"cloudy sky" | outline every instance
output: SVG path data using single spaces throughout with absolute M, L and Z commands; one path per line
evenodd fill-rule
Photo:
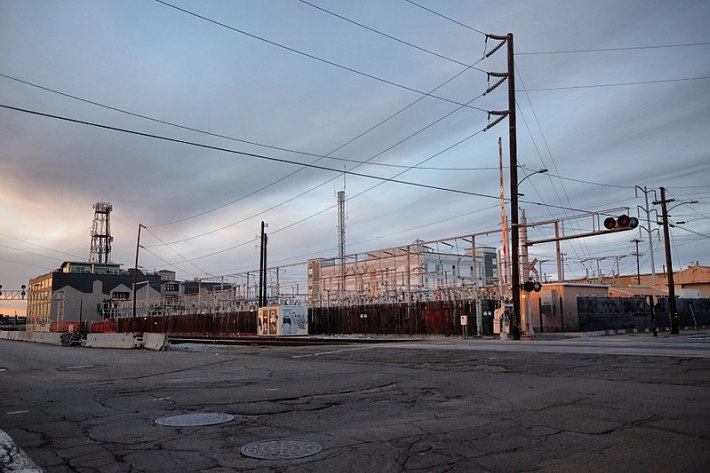
M 133 267 L 138 226 L 143 223 L 141 267 L 176 270 L 180 278 L 213 277 L 258 268 L 259 251 L 256 245 L 261 220 L 268 222 L 270 263 L 284 265 L 338 254 L 336 193 L 344 188 L 347 198 L 347 254 L 499 228 L 498 138 L 503 137 L 504 161 L 508 163 L 508 120 L 485 132 L 490 111 L 507 109 L 506 83 L 486 96 L 489 72 L 503 72 L 507 68 L 505 47 L 484 60 L 483 55 L 498 43 L 483 34 L 514 34 L 520 178 L 543 167 L 549 172 L 529 177 L 521 184 L 521 205 L 531 222 L 566 219 L 587 210 L 608 217 L 606 210 L 627 207 L 634 216 L 645 205 L 643 188 L 652 203 L 664 186 L 673 202 L 671 238 L 676 269 L 696 261 L 709 266 L 710 207 L 710 3 L 703 1 L 533 0 L 529 1 L 281 0 L 188 1 L 120 0 L 0 0 L 0 261 L 0 285 L 11 290 L 69 260 L 88 260 L 94 202 L 112 202 L 113 262 Z M 644 272 L 651 271 L 647 235 L 636 231 L 563 243 L 566 275 L 580 277 L 599 266 L 606 275 L 617 263 L 621 273 L 636 273 L 633 238 L 642 238 L 640 262 Z M 565 234 L 591 230 L 595 218 L 565 220 Z M 657 270 L 663 270 L 664 249 L 652 222 Z M 532 256 L 549 260 L 555 252 L 552 244 L 532 247 Z M 549 237 L 551 225 L 530 228 L 531 239 Z M 0 312 L 23 311 L 25 305 L 0 302 Z M 500 235 L 477 240 L 499 248 Z M 553 262 L 543 272 L 557 276 Z

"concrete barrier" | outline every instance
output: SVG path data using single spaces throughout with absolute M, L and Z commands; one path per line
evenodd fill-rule
M 33 341 L 33 335 L 35 332 L 18 331 L 19 337 L 18 335 L 18 340 L 25 341 Z
M 51 332 L 32 332 L 32 341 L 38 343 L 42 343 L 54 345 L 61 345 L 61 333 Z
M 157 350 L 159 351 L 165 349 L 167 345 L 167 338 L 166 334 L 160 333 L 147 333 L 147 332 L 143 334 L 143 348 L 151 350 Z
M 86 347 L 99 348 L 106 348 L 129 349 L 140 347 L 140 343 L 137 339 L 136 335 L 127 333 L 120 334 L 98 333 L 92 333 L 87 335 L 86 342 Z

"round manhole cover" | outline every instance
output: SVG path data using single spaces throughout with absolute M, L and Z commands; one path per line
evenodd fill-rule
M 176 426 L 180 427 L 187 426 L 196 426 L 213 425 L 227 422 L 233 420 L 235 416 L 225 413 L 191 413 L 187 414 L 164 416 L 154 420 L 157 424 L 169 426 Z
M 295 459 L 307 457 L 319 453 L 322 449 L 321 445 L 311 441 L 295 440 L 265 440 L 246 445 L 241 448 L 241 453 L 246 456 L 259 459 L 271 460 L 286 459 Z

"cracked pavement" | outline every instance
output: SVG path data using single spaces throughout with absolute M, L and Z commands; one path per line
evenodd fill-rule
M 642 340 L 643 356 L 614 353 L 601 347 L 598 353 L 563 352 L 544 341 L 517 345 L 449 339 L 402 344 L 295 347 L 195 346 L 161 352 L 69 348 L 0 340 L 0 356 L 6 370 L 0 373 L 0 427 L 46 472 L 335 472 L 588 472 L 710 471 L 710 359 L 706 356 L 650 356 L 647 352 L 661 341 Z M 269 439 L 306 440 L 321 444 L 322 451 L 310 457 L 290 460 L 261 460 L 243 456 L 239 450 L 246 444 Z M 155 424 L 158 417 L 195 412 L 225 412 L 235 418 L 218 425 L 179 427 Z

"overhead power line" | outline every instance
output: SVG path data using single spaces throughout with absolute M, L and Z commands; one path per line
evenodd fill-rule
M 465 24 L 431 9 L 411 0 L 405 0 L 409 3 L 437 16 L 447 20 L 465 28 L 473 31 L 485 36 L 487 34 L 482 31 L 478 29 Z
M 356 21 L 312 3 L 305 0 L 297 0 L 302 3 L 330 15 L 379 35 L 387 38 L 399 43 L 420 51 L 437 57 L 478 71 L 487 74 L 487 71 L 468 65 L 465 63 L 422 47 L 416 45 L 410 42 L 401 39 L 368 26 Z
M 205 236 L 234 226 L 239 224 L 282 206 L 317 189 L 341 176 L 336 175 L 296 195 L 251 216 L 210 231 L 173 241 L 172 243 L 184 242 Z M 459 107 L 442 116 L 399 141 L 372 156 L 365 161 L 359 164 L 350 170 L 350 172 L 391 150 L 428 129 L 444 120 L 464 107 Z M 418 166 L 444 153 L 483 132 L 485 130 L 481 130 L 475 133 L 414 165 L 406 166 L 406 169 L 390 177 L 389 180 L 400 176 L 410 170 L 415 169 L 422 169 Z M 329 208 L 306 217 L 288 226 L 278 230 L 280 231 L 310 219 L 320 214 L 329 209 Z M 367 192 L 382 184 L 387 181 L 383 181 L 351 197 L 350 200 Z M 252 195 L 271 185 L 271 184 L 258 189 L 247 195 Z M 288 177 L 305 168 L 300 168 L 299 170 L 289 174 Z M 471 100 L 471 102 L 480 98 L 480 95 Z M 346 145 L 341 145 L 338 149 Z M 313 164 L 318 161 L 312 161 Z
M 305 163 L 269 156 L 241 151 L 174 138 L 112 126 L 51 114 L 0 104 L 0 108 L 11 110 L 43 117 L 56 119 L 72 123 L 84 125 L 154 139 L 196 147 L 270 161 L 328 171 L 337 173 L 407 185 L 467 195 L 498 199 L 499 197 L 485 194 L 407 181 L 389 178 L 351 171 L 331 168 L 310 163 Z
M 249 157 L 253 158 L 311 168 L 359 177 L 412 186 L 453 193 L 498 200 L 500 199 L 500 195 L 492 195 L 408 181 L 372 175 L 368 174 L 293 161 L 269 156 L 235 150 L 148 133 L 100 124 L 92 122 L 25 109 L 4 104 L 0 104 L 0 108 L 16 111 L 33 115 L 56 119 L 72 123 L 88 126 L 169 142 Z M 592 214 L 596 212 L 589 210 L 518 199 L 519 203 L 554 208 Z M 479 131 L 449 147 L 447 150 L 480 133 Z
M 421 90 L 411 87 L 347 66 L 314 55 L 285 45 L 251 33 L 177 6 L 162 0 L 154 0 L 155 2 L 174 9 L 183 13 L 232 31 L 249 37 L 305 57 L 312 59 L 346 71 L 415 93 L 433 98 L 460 106 L 463 105 L 461 102 L 437 95 L 431 94 Z M 465 106 L 488 114 L 487 110 L 470 105 Z
M 586 184 L 606 187 L 626 189 L 634 189 L 634 186 L 603 183 L 595 182 L 587 180 L 571 178 L 548 172 L 546 175 L 556 178 L 564 180 Z
M 616 52 L 623 51 L 646 50 L 652 49 L 675 48 L 681 47 L 704 46 L 710 45 L 710 42 L 698 42 L 694 43 L 684 43 L 661 45 L 651 45 L 641 46 L 606 48 L 568 50 L 546 51 L 515 52 L 515 56 L 526 55 L 537 55 L 560 54 L 594 53 L 597 52 Z
M 643 85 L 667 83 L 680 82 L 684 81 L 705 80 L 710 79 L 710 76 L 700 76 L 696 77 L 682 78 L 659 80 L 639 81 L 602 84 L 595 84 L 571 86 L 548 87 L 542 88 L 528 88 L 520 91 L 524 92 L 553 91 L 560 90 L 569 90 L 593 88 L 600 88 L 639 85 Z
M 78 258 L 80 259 L 84 257 L 64 252 L 59 250 L 27 241 L 27 240 L 15 237 L 5 234 L 0 234 L 1 237 L 4 237 L 40 248 L 47 250 L 67 256 L 74 258 Z M 43 256 L 47 258 L 52 258 L 57 259 L 54 257 L 46 256 L 37 254 L 40 256 Z
M 68 98 L 79 101 L 124 114 L 157 123 L 218 138 L 224 139 L 260 147 L 323 159 L 327 159 L 342 162 L 358 164 L 369 164 L 373 166 L 395 168 L 407 168 L 410 166 L 397 164 L 370 162 L 332 156 L 332 152 L 327 154 L 321 154 L 292 149 L 239 138 L 208 131 L 145 115 L 70 94 L 6 74 L 0 72 L 0 76 L 4 78 Z M 498 169 L 494 167 L 482 168 L 454 168 L 422 167 L 421 170 L 444 171 L 464 171 L 487 170 Z
M 144 226 L 142 227 L 165 246 L 169 248 L 175 254 L 186 262 L 190 264 L 195 268 L 202 273 L 207 273 L 206 271 L 193 263 L 179 252 L 173 248 L 169 244 L 165 242 L 153 232 L 150 228 Z
M 226 148 L 209 145 L 126 129 L 40 112 L 20 108 L 3 104 L 0 104 L 0 108 L 6 109 L 48 118 L 52 118 L 72 123 L 95 127 L 102 129 L 135 135 L 174 143 L 249 157 L 328 171 L 340 174 L 344 173 L 354 176 L 430 189 L 497 200 L 499 196 L 442 187 L 390 178 L 386 178 L 352 171 L 345 171 L 312 164 L 301 163 L 278 158 L 233 150 Z M 593 214 L 589 210 L 558 206 L 539 202 L 520 200 L 519 202 L 532 205 L 570 210 Z M 233 248 L 229 248 L 207 255 L 182 261 L 188 262 L 225 252 Z M 316 215 L 324 211 L 320 211 Z

